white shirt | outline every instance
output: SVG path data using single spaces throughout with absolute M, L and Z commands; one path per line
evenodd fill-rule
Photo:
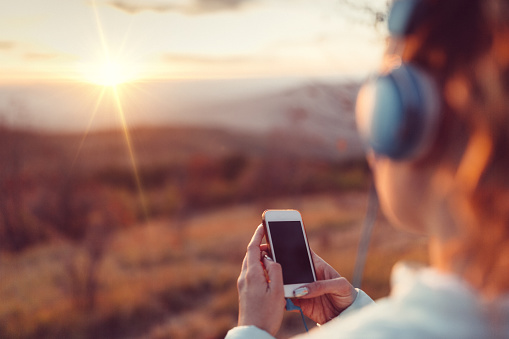
M 482 338 L 496 339 L 501 338 L 509 338 L 509 295 L 490 302 L 484 300 L 466 283 L 457 277 L 439 272 L 429 268 L 419 269 L 403 264 L 397 264 L 393 270 L 391 295 L 374 303 L 362 290 L 353 304 L 335 319 L 297 338 L 410 338 L 414 339 L 445 338 L 477 339 Z M 233 328 L 227 335 L 226 339 L 239 339 L 248 338 L 271 339 L 271 335 L 253 326 Z

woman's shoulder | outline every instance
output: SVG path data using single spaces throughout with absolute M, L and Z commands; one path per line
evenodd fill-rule
M 454 277 L 443 275 L 428 269 L 413 270 L 406 267 L 397 267 L 393 273 L 393 288 L 390 296 L 377 301 L 376 305 L 365 307 L 340 317 L 313 331 L 311 337 L 322 338 L 479 338 L 494 337 L 498 335 L 502 337 L 509 337 L 509 326 L 502 321 L 497 328 L 492 320 L 499 317 L 509 319 L 509 308 L 491 307 L 481 301 L 473 290 Z

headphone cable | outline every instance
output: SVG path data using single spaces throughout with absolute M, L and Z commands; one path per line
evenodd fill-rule
M 378 206 L 379 204 L 375 186 L 372 180 L 370 187 L 366 215 L 365 217 L 358 249 L 352 281 L 353 286 L 357 288 L 361 287 L 363 273 L 365 265 L 371 237 L 372 232 L 376 219 L 378 211 Z

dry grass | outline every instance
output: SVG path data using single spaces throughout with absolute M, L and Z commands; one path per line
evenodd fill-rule
M 312 248 L 346 277 L 351 277 L 366 203 L 366 194 L 353 192 L 339 196 L 324 195 L 275 200 L 265 207 L 257 203 L 234 206 L 189 217 L 184 223 L 169 219 L 162 219 L 128 229 L 120 230 L 112 236 L 98 271 L 98 288 L 94 310 L 80 308 L 73 293 L 78 278 L 70 279 L 68 268 L 70 263 L 86 269 L 88 260 L 82 248 L 61 242 L 37 247 L 18 255 L 0 255 L 0 334 L 1 338 L 50 338 L 58 336 L 72 338 L 220 338 L 236 323 L 237 313 L 236 281 L 247 244 L 265 208 L 298 208 L 303 214 Z M 425 239 L 394 230 L 380 217 L 374 234 L 366 268 L 364 289 L 376 298 L 388 294 L 388 276 L 393 263 L 402 258 L 424 261 L 426 256 Z M 279 335 L 283 338 L 304 330 L 299 314 L 287 314 Z

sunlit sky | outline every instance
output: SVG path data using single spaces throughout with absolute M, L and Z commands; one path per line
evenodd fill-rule
M 297 75 L 301 76 L 348 75 L 365 74 L 375 68 L 384 46 L 384 32 L 375 26 L 375 15 L 364 9 L 365 5 L 383 11 L 386 7 L 386 0 L 353 1 L 339 0 L 43 0 L 0 1 L 0 82 L 41 79 L 71 79 L 81 81 L 99 82 L 98 77 L 104 76 L 104 64 L 110 64 L 108 71 L 123 77 L 122 81 L 142 79 L 183 79 L 265 77 Z

